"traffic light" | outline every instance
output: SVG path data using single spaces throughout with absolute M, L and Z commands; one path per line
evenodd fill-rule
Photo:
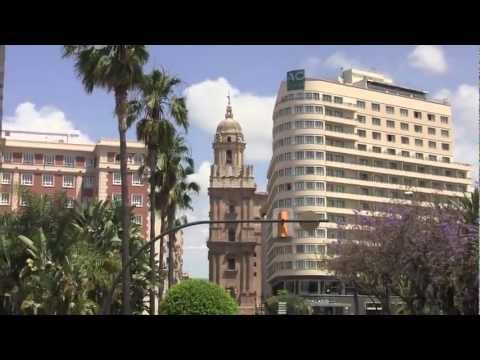
M 287 223 L 281 222 L 279 222 L 278 225 L 278 236 L 282 238 L 288 237 L 288 228 Z M 278 214 L 278 220 L 288 220 L 288 212 L 286 211 L 280 211 Z

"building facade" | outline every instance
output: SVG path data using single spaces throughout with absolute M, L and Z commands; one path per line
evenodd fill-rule
M 4 139 L 4 146 L 0 160 L 0 212 L 13 211 L 23 206 L 22 193 L 28 191 L 37 194 L 51 194 L 63 192 L 68 196 L 68 206 L 73 206 L 73 201 L 86 202 L 95 199 L 102 200 L 121 201 L 121 186 L 119 152 L 119 142 L 114 140 L 102 140 L 95 144 L 83 144 L 75 143 L 75 139 L 78 134 L 74 132 L 65 134 L 4 130 L 2 135 Z M 147 182 L 138 173 L 145 151 L 144 144 L 136 142 L 127 142 L 129 170 L 128 179 L 130 199 L 130 203 L 134 208 L 135 217 L 134 221 L 142 226 L 144 236 L 148 236 L 149 217 L 148 202 L 149 190 Z
M 330 256 L 328 244 L 345 236 L 345 232 L 337 227 L 336 223 L 352 224 L 355 210 L 369 210 L 377 204 L 387 203 L 395 199 L 408 200 L 411 193 L 425 199 L 434 194 L 449 197 L 461 197 L 471 186 L 471 165 L 452 162 L 454 146 L 451 108 L 447 102 L 430 100 L 425 92 L 396 85 L 382 74 L 351 69 L 343 72 L 337 81 L 305 78 L 299 70 L 279 86 L 273 117 L 273 153 L 268 172 L 268 200 L 265 208 L 268 218 L 276 218 L 280 210 L 289 212 L 289 218 L 294 218 L 304 211 L 314 211 L 322 218 L 330 220 L 313 231 L 306 231 L 297 226 L 289 226 L 291 238 L 279 239 L 274 226 L 264 226 L 264 299 L 272 295 L 281 288 L 309 298 L 317 314 L 344 314 L 353 312 L 353 296 L 352 291 L 334 279 L 324 266 L 324 260 Z M 360 299 L 360 313 L 367 313 L 376 307 L 367 299 Z
M 256 187 L 253 170 L 253 166 L 244 164 L 244 152 L 246 145 L 240 124 L 233 118 L 232 109 L 229 103 L 225 118 L 219 123 L 213 144 L 214 156 L 214 163 L 211 167 L 209 194 L 210 202 L 210 220 L 234 220 L 261 219 L 260 210 L 266 199 L 266 194 L 256 192 Z M 216 224 L 210 226 L 208 243 L 209 279 L 227 290 L 239 302 L 241 314 L 255 314 L 257 306 L 261 304 L 261 228 L 259 224 Z

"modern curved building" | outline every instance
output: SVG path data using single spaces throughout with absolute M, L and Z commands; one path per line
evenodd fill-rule
M 325 260 L 329 255 L 329 243 L 349 234 L 337 228 L 337 222 L 352 223 L 355 210 L 367 210 L 379 203 L 387 203 L 395 199 L 407 199 L 412 193 L 420 197 L 435 194 L 451 197 L 463 196 L 472 183 L 470 165 L 453 162 L 453 132 L 451 108 L 447 102 L 430 100 L 425 92 L 396 85 L 382 74 L 352 69 L 345 71 L 336 81 L 304 78 L 302 71 L 290 72 L 286 81 L 281 83 L 273 115 L 273 154 L 268 172 L 268 197 L 266 209 L 267 218 L 277 218 L 279 210 L 287 210 L 291 219 L 302 212 L 312 210 L 331 222 L 321 224 L 315 231 L 306 231 L 297 226 L 289 225 L 290 238 L 277 237 L 275 226 L 266 226 L 263 230 L 264 282 L 264 299 L 282 289 L 310 298 L 318 314 L 353 314 L 353 291 L 332 277 L 325 267 Z M 359 313 L 367 313 L 372 306 L 367 299 L 362 299 Z

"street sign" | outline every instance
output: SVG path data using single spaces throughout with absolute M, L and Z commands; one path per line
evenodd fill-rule
M 278 315 L 286 315 L 287 313 L 287 303 L 285 302 L 279 302 L 278 305 Z
M 302 68 L 302 70 L 295 70 L 287 72 L 287 91 L 294 90 L 302 90 L 304 89 L 305 77 L 305 72 Z

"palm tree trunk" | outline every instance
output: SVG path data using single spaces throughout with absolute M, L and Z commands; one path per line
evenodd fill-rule
M 159 269 L 159 280 L 160 278 L 159 286 L 159 302 L 163 299 L 164 283 L 164 260 L 163 262 L 164 256 L 164 238 L 163 236 L 160 240 Z M 165 219 L 162 210 L 160 219 L 161 223 L 161 232 L 163 233 L 165 230 Z
M 128 264 L 129 259 L 130 225 L 129 203 L 128 182 L 127 177 L 128 173 L 127 162 L 127 150 L 126 141 L 127 123 L 126 119 L 127 115 L 127 98 L 128 94 L 126 89 L 120 89 L 115 92 L 116 104 L 116 111 L 118 119 L 119 134 L 120 140 L 120 165 L 122 196 L 121 213 L 122 211 L 122 227 L 123 231 L 122 238 L 122 269 L 123 273 L 122 280 L 122 292 L 123 314 L 131 314 L 130 299 L 130 270 Z
M 174 267 L 175 245 L 175 233 L 169 233 L 168 238 L 169 238 L 168 243 L 169 252 L 168 253 L 168 288 L 170 289 L 174 284 Z M 168 230 L 170 230 L 174 227 L 175 217 L 175 206 L 173 205 L 169 207 L 168 216 Z
M 155 191 L 156 183 L 155 179 L 156 159 L 156 154 L 155 149 L 151 149 L 151 154 L 149 154 L 150 180 L 150 245 L 150 255 L 151 281 L 149 299 L 150 297 L 150 315 L 155 315 L 155 274 L 154 270 L 155 266 L 155 221 L 156 201 Z

